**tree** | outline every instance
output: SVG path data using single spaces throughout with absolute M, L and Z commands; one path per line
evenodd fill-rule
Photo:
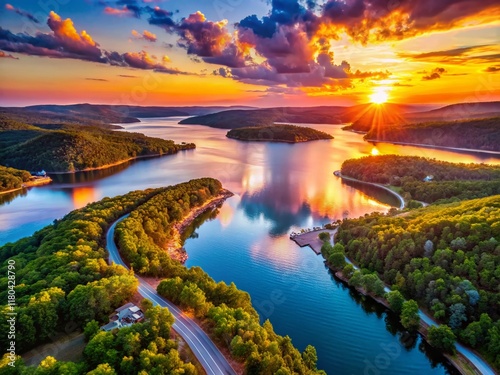
M 328 261 L 333 267 L 335 269 L 342 269 L 346 264 L 345 257 L 342 253 L 334 252 L 329 256 Z
M 354 268 L 352 264 L 348 263 L 350 264 L 346 264 L 342 271 L 343 275 L 348 279 L 350 279 L 352 276 L 354 272 Z
M 349 285 L 350 285 L 356 288 L 361 286 L 363 282 L 363 276 L 361 272 L 362 271 L 357 270 L 356 269 L 349 280 Z
M 455 352 L 455 345 L 456 337 L 450 327 L 446 325 L 440 325 L 438 326 L 433 326 L 429 327 L 428 333 L 428 337 L 430 345 L 438 349 L 440 349 L 446 352 L 453 353 Z
M 305 364 L 309 369 L 314 370 L 316 369 L 317 361 L 318 359 L 316 350 L 314 346 L 308 345 L 302 354 L 302 358 L 303 358 Z
M 408 300 L 403 303 L 401 313 L 401 323 L 403 327 L 409 330 L 416 330 L 419 328 L 420 320 L 418 305 L 416 301 L 412 300 Z
M 141 309 L 145 314 L 152 306 L 153 308 L 153 304 L 149 299 L 143 298 L 140 303 Z
M 398 314 L 400 314 L 402 310 L 403 304 L 405 300 L 403 296 L 399 291 L 395 290 L 396 291 L 391 291 L 386 294 L 386 298 L 388 301 L 391 309 Z
M 84 333 L 85 339 L 87 342 L 89 341 L 99 332 L 100 328 L 100 327 L 97 321 L 95 320 L 93 320 L 86 324 L 86 325 L 84 329 Z
M 452 329 L 457 329 L 461 327 L 463 323 L 463 322 L 467 321 L 466 312 L 465 314 L 466 308 L 464 307 L 466 306 L 461 303 L 458 303 L 454 304 L 449 308 L 451 315 L 450 314 L 449 324 Z
M 427 257 L 431 257 L 433 253 L 434 249 L 434 245 L 432 241 L 431 240 L 427 240 L 424 245 L 425 256 Z
M 108 363 L 98 364 L 97 368 L 87 373 L 87 375 L 116 375 L 116 372 Z
M 331 237 L 329 232 L 321 232 L 318 236 L 321 241 L 323 242 L 327 242 L 327 241 L 329 242 Z

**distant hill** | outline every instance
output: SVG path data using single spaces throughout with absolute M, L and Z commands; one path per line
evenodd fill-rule
M 366 135 L 364 139 L 382 141 L 421 144 L 436 146 L 475 149 L 487 151 L 500 151 L 500 117 L 492 117 L 494 118 L 449 121 L 431 122 L 411 124 L 404 126 L 389 126 L 376 129 L 371 129 Z
M 148 137 L 139 133 L 117 132 L 101 128 L 103 127 L 60 124 L 44 124 L 37 126 L 22 123 L 4 117 L 6 115 L 0 115 L 0 165 L 33 171 L 45 170 L 52 172 L 70 172 L 89 169 L 99 168 L 123 162 L 132 158 L 176 153 L 180 150 L 194 148 L 195 144 L 176 144 L 172 141 Z
M 121 128 L 110 124 L 140 122 L 139 118 L 186 116 L 204 115 L 210 113 L 231 109 L 236 109 L 240 110 L 249 109 L 253 107 L 239 106 L 230 107 L 218 106 L 212 106 L 204 107 L 200 106 L 178 107 L 146 106 L 110 105 L 85 104 L 59 105 L 39 105 L 24 107 L 0 107 L 0 115 L 7 115 L 12 120 L 35 125 L 61 123 L 71 123 L 85 125 L 91 125 L 110 128 Z
M 380 106 L 370 106 L 367 108 L 354 108 L 353 113 L 357 112 L 359 116 L 352 119 L 352 124 L 344 129 L 367 132 L 376 129 L 379 131 L 385 127 L 393 125 L 397 125 L 401 126 L 405 125 L 431 121 L 438 122 L 455 120 L 476 119 L 496 117 L 500 117 L 500 102 L 480 102 L 476 103 L 465 103 L 449 105 L 444 107 L 428 111 L 419 112 L 415 112 L 408 108 L 384 105 Z
M 373 120 L 381 109 L 386 113 L 395 114 L 414 112 L 418 110 L 420 106 L 394 104 L 390 103 L 381 106 L 370 104 L 357 105 L 352 107 L 334 106 L 302 107 L 282 107 L 259 109 L 252 109 L 244 111 L 231 110 L 200 116 L 193 117 L 180 121 L 181 124 L 191 124 L 204 125 L 218 128 L 231 129 L 254 126 L 269 126 L 275 123 L 299 123 L 322 124 L 342 124 L 356 121 L 365 122 L 371 124 Z
M 275 142 L 294 143 L 305 142 L 318 140 L 333 139 L 332 135 L 311 128 L 292 125 L 272 125 L 274 126 L 253 127 L 233 129 L 228 132 L 226 137 L 244 141 L 254 141 Z

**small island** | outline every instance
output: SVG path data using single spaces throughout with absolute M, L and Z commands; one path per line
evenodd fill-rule
M 245 141 L 283 142 L 288 143 L 295 143 L 329 139 L 333 139 L 333 136 L 324 132 L 311 128 L 292 125 L 274 125 L 272 126 L 267 126 L 249 127 L 234 129 L 231 130 L 225 135 L 229 138 Z

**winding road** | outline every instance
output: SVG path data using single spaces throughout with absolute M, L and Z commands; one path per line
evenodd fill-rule
M 175 321 L 172 327 L 186 342 L 205 370 L 208 375 L 236 375 L 236 371 L 231 366 L 226 359 L 205 332 L 191 319 L 183 314 L 181 310 L 158 294 L 155 289 L 139 276 L 135 275 L 139 282 L 138 290 L 142 297 L 149 299 L 155 305 L 168 308 L 174 317 Z M 114 239 L 114 235 L 117 224 L 129 216 L 128 214 L 123 216 L 111 225 L 106 235 L 106 247 L 109 253 L 109 262 L 117 264 L 129 269 L 122 259 L 120 255 Z

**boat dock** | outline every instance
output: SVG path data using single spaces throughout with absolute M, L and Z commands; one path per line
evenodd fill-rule
M 323 232 L 328 232 L 332 238 L 336 234 L 337 229 L 329 230 L 331 229 L 317 229 L 319 230 L 314 230 L 296 234 L 291 233 L 293 234 L 289 237 L 294 241 L 301 247 L 309 246 L 317 255 L 321 255 L 321 249 L 323 242 L 319 238 L 319 234 Z

